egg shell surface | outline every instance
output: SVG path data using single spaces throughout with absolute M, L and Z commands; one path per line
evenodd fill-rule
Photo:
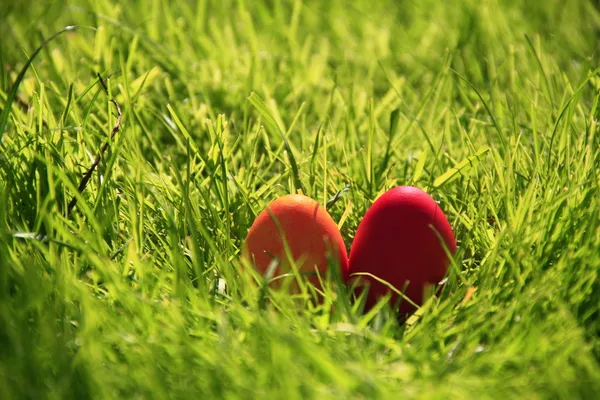
M 424 287 L 428 284 L 438 284 L 444 277 L 449 261 L 441 240 L 445 243 L 448 250 L 453 254 L 456 248 L 456 241 L 450 225 L 444 213 L 435 201 L 425 192 L 415 187 L 401 186 L 389 190 L 376 200 L 368 210 L 359 225 L 350 251 L 349 274 L 369 273 L 391 284 L 418 305 L 422 304 Z M 384 295 L 390 291 L 387 286 L 368 276 L 361 276 L 357 278 L 370 286 L 367 298 L 367 307 L 371 307 Z M 400 313 L 414 312 L 414 306 L 403 299 L 400 304 Z M 392 293 L 391 301 L 393 305 L 398 299 L 399 295 Z M 403 292 L 407 281 L 408 285 Z
M 316 201 L 303 195 L 292 194 L 277 198 L 264 209 L 257 217 L 250 228 L 242 248 L 242 256 L 257 268 L 261 274 L 265 274 L 272 260 L 272 256 L 276 257 L 280 264 L 275 271 L 275 276 L 291 272 L 281 233 L 283 233 L 292 257 L 300 271 L 309 273 L 319 271 L 323 280 L 328 268 L 328 254 L 338 263 L 343 280 L 347 277 L 348 269 L 348 256 L 342 236 L 336 224 L 328 212 Z M 319 288 L 319 278 L 315 275 L 308 275 L 308 280 Z

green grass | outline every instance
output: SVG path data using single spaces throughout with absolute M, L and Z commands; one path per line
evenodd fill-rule
M 406 398 L 423 399 L 600 398 L 600 96 L 599 9 L 590 1 L 465 0 L 460 3 L 438 1 L 248 0 L 140 0 L 136 1 L 76 0 L 69 2 L 2 2 L 0 6 L 0 104 L 4 110 L 0 143 L 0 398 Z M 379 193 L 400 184 L 413 184 L 430 192 L 448 215 L 459 242 L 441 297 L 429 301 L 404 325 L 386 308 L 365 315 L 340 285 L 328 284 L 323 305 L 316 305 L 306 296 L 264 290 L 238 264 L 241 243 L 255 216 L 276 196 L 300 190 L 324 204 L 339 194 L 328 210 L 341 225 L 348 250 L 360 219 Z M 83 193 L 77 194 L 78 184 L 117 122 L 113 96 L 122 109 L 122 124 Z M 43 41 L 70 24 L 79 26 L 45 45 L 19 81 L 19 73 Z M 102 89 L 97 74 L 106 80 L 110 98 Z M 74 195 L 78 202 L 70 214 L 67 207 Z M 18 81 L 15 100 L 6 103 Z

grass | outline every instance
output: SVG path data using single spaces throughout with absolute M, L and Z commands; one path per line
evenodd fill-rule
M 5 129 L 0 135 L 0 398 L 457 398 L 598 398 L 600 394 L 600 220 L 599 53 L 600 11 L 591 0 L 548 1 L 464 0 L 457 5 L 438 1 L 142 0 L 127 2 L 75 0 L 71 2 L 2 2 L 0 6 L 0 101 Z M 328 207 L 349 248 L 361 217 L 379 193 L 399 184 L 417 185 L 431 193 L 448 215 L 459 243 L 443 292 L 401 325 L 386 307 L 365 315 L 340 285 L 329 282 L 322 304 L 262 288 L 238 266 L 239 248 L 255 216 L 276 196 L 301 190 Z M 81 195 L 76 189 L 117 122 L 113 97 L 122 109 L 121 125 Z M 70 24 L 79 26 L 44 45 L 20 80 L 19 73 L 43 41 Z

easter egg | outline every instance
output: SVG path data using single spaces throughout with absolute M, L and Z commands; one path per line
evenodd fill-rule
M 326 210 L 317 201 L 302 195 L 292 194 L 277 198 L 271 203 L 257 217 L 250 228 L 242 248 L 242 256 L 262 274 L 266 274 L 270 264 L 275 257 L 279 263 L 273 276 L 278 276 L 292 272 L 288 256 L 289 254 L 293 260 L 300 273 L 307 275 L 308 280 L 320 288 L 318 272 L 324 280 L 329 264 L 328 259 L 332 260 L 339 266 L 342 278 L 347 275 L 348 265 L 348 256 L 341 234 L 335 222 Z M 290 250 L 287 254 L 284 242 Z
M 391 189 L 378 198 L 368 210 L 359 225 L 350 251 L 349 274 L 363 284 L 369 287 L 367 297 L 367 308 L 371 307 L 384 295 L 391 292 L 391 300 L 395 305 L 400 296 L 383 283 L 363 273 L 373 275 L 390 284 L 418 305 L 422 305 L 425 286 L 432 284 L 436 285 L 444 278 L 449 262 L 444 246 L 453 254 L 456 248 L 456 241 L 451 227 L 444 213 L 435 201 L 425 192 L 415 187 L 403 186 Z M 408 313 L 416 309 L 403 298 L 400 302 L 400 313 Z

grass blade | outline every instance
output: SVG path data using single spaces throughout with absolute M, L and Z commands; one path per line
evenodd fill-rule
M 254 92 L 247 98 L 250 102 L 257 110 L 264 119 L 267 126 L 272 133 L 279 134 L 283 141 L 285 149 L 288 155 L 292 170 L 294 186 L 295 191 L 301 190 L 304 193 L 306 193 L 300 179 L 298 166 L 296 160 L 286 136 L 282 128 L 276 121 L 271 112 L 261 98 Z M 290 128 L 290 132 L 304 108 L 304 103 L 300 108 Z
M 2 139 L 9 117 L 12 104 L 15 100 L 16 94 L 23 79 L 27 71 L 36 57 L 46 45 L 62 34 L 71 31 L 75 30 L 79 27 L 72 25 L 71 26 L 67 26 L 54 34 L 43 42 L 31 55 L 26 63 L 20 71 L 9 93 L 8 97 L 0 114 L 0 143 L 2 143 Z
M 433 184 L 434 188 L 438 188 L 458 178 L 458 177 L 462 176 L 477 165 L 480 161 L 481 156 L 482 156 L 489 151 L 489 147 L 485 147 L 480 149 L 477 153 L 466 158 L 437 178 L 435 180 Z

